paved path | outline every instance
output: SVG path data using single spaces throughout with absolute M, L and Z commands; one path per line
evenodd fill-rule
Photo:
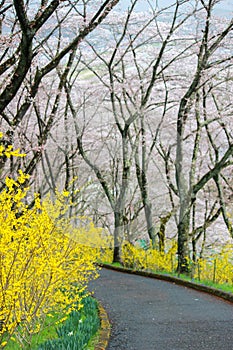
M 95 295 L 102 303 L 108 313 L 113 328 L 109 345 L 108 350 L 184 350 L 188 349 L 207 350 L 233 350 L 233 305 L 218 298 L 170 283 L 154 279 L 103 269 L 100 278 L 91 284 L 91 289 L 95 291 Z

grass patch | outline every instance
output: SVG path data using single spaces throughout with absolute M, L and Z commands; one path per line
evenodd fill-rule
M 26 345 L 22 346 L 12 339 L 10 339 L 4 349 L 9 350 L 29 349 L 32 350 L 84 350 L 94 350 L 95 345 L 99 338 L 99 333 L 100 323 L 98 311 L 98 303 L 94 298 L 87 296 L 82 300 L 83 306 L 80 310 L 73 310 L 67 319 L 60 324 L 55 323 L 61 319 L 61 315 L 54 316 L 52 323 L 51 321 L 51 317 L 46 317 L 42 330 L 37 334 L 32 335 L 31 341 L 30 345 Z
M 46 341 L 47 340 L 51 340 L 57 338 L 58 336 L 56 331 L 57 327 L 56 322 L 57 322 L 61 319 L 61 315 L 54 314 L 52 318 L 48 316 L 45 318 L 42 329 L 38 334 L 33 334 L 31 338 L 31 343 L 28 347 L 26 346 L 21 345 L 18 343 L 13 335 L 4 348 L 4 349 L 8 350 L 12 350 L 27 349 L 35 349 L 39 346 L 38 345 Z
M 179 275 L 175 273 L 171 274 L 172 273 L 167 273 L 159 271 L 152 271 L 155 273 L 160 274 L 164 274 L 179 278 L 183 279 L 184 280 L 194 282 L 194 283 L 203 285 L 217 289 L 221 290 L 226 292 L 233 293 L 233 286 L 232 284 L 224 283 L 216 283 L 210 280 L 202 279 L 193 278 L 184 274 L 179 274 Z
M 211 281 L 205 280 L 200 280 L 200 281 L 196 279 L 192 279 L 192 281 L 198 284 L 202 284 L 216 289 L 222 290 L 226 292 L 233 293 L 233 286 L 226 283 L 224 284 L 215 283 Z
M 118 267 L 123 267 L 123 265 L 119 262 L 115 262 L 110 265 Z
M 95 347 L 96 345 L 99 341 L 100 336 L 100 332 L 98 330 L 95 335 L 92 336 L 87 345 L 86 350 L 95 350 Z
M 190 276 L 183 274 L 172 273 L 163 271 L 150 270 L 150 272 L 152 272 L 156 274 L 166 275 L 182 279 L 183 280 L 189 281 L 192 282 L 210 287 L 221 290 L 226 292 L 233 293 L 233 285 L 231 285 L 226 283 L 222 284 L 220 283 L 216 283 L 210 280 L 205 280 L 194 278 L 193 278 Z

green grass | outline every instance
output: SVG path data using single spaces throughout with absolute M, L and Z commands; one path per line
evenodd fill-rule
M 195 279 L 191 280 L 196 283 L 202 284 L 210 287 L 225 291 L 226 292 L 233 293 L 233 286 L 226 283 L 224 284 L 215 283 L 211 281 L 205 280 L 200 280 L 200 281 Z
M 98 343 L 100 335 L 100 333 L 98 330 L 95 335 L 91 337 L 86 348 L 86 350 L 94 350 L 96 346 L 97 342 Z
M 115 262 L 110 265 L 112 265 L 118 267 L 123 267 L 123 265 L 122 264 L 118 262 Z
M 58 320 L 62 319 L 63 315 L 56 315 L 52 318 L 47 316 L 44 323 L 41 331 L 37 334 L 32 335 L 31 341 L 30 345 L 25 344 L 22 346 L 12 339 L 8 342 L 4 349 L 8 350 L 31 349 L 29 350 L 44 349 L 63 349 L 71 349 L 94 350 L 96 344 L 99 338 L 99 326 L 98 305 L 96 300 L 89 296 L 83 299 L 83 307 L 81 310 L 73 311 L 70 315 L 63 323 L 57 324 Z
M 54 315 L 53 319 L 50 317 L 46 317 L 43 326 L 42 330 L 37 334 L 32 335 L 30 347 L 28 348 L 32 349 L 36 349 L 37 346 L 47 340 L 57 338 L 57 334 L 56 330 L 57 326 L 56 323 L 60 318 L 61 320 L 61 315 Z M 11 339 L 10 339 L 4 349 L 9 350 L 18 350 L 24 348 L 15 341 Z M 14 336 L 11 338 L 15 338 Z
M 188 276 L 184 274 L 171 273 L 163 270 L 164 271 L 154 270 L 146 270 L 146 269 L 142 271 L 147 271 L 153 273 L 161 275 L 167 275 L 173 277 L 179 278 L 184 280 L 193 282 L 197 284 L 200 284 L 217 289 L 224 291 L 224 292 L 233 293 L 233 285 L 231 284 L 226 283 L 222 284 L 218 283 L 214 283 L 213 281 L 209 280 L 195 279 L 190 276 Z M 119 263 L 115 263 L 103 262 L 103 264 L 105 264 L 117 267 L 124 267 L 123 265 Z M 127 269 L 134 270 L 131 268 L 127 267 Z
M 158 271 L 152 270 L 149 272 L 154 272 L 154 273 L 163 275 L 167 275 L 178 278 L 188 281 L 203 285 L 217 289 L 227 292 L 233 293 L 233 285 L 232 285 L 225 283 L 226 284 L 214 283 L 214 282 L 209 280 L 205 280 L 193 278 L 184 274 L 170 273 L 168 273 L 164 271 Z
M 176 273 L 170 274 L 172 273 L 165 273 L 167 274 L 165 275 L 170 275 L 174 277 L 180 278 L 184 280 L 190 281 L 195 283 L 198 284 L 206 285 L 206 286 L 221 290 L 224 290 L 222 291 L 233 293 L 233 286 L 232 284 L 224 283 L 225 284 L 216 283 L 210 280 L 205 280 L 194 278 L 191 277 L 184 274 L 177 275 L 179 274 Z M 165 274 L 164 272 L 153 271 L 158 274 Z

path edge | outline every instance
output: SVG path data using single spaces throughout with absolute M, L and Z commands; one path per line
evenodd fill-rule
M 111 331 L 111 325 L 109 320 L 108 315 L 106 311 L 100 302 L 98 300 L 98 309 L 100 321 L 99 339 L 97 343 L 94 348 L 94 350 L 105 350 L 107 347 L 109 342 Z
M 174 277 L 169 275 L 164 274 L 160 274 L 147 271 L 138 270 L 134 270 L 127 268 L 123 267 L 113 266 L 109 264 L 103 263 L 102 263 L 98 265 L 101 267 L 125 273 L 143 276 L 165 281 L 179 285 L 197 290 L 203 292 L 207 293 L 225 300 L 229 302 L 233 303 L 233 293 L 227 292 L 211 287 L 201 284 L 190 281 L 187 281 L 182 279 L 178 277 Z

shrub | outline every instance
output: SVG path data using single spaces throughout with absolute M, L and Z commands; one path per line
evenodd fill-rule
M 174 241 L 173 243 L 166 253 L 159 252 L 158 250 L 150 248 L 146 250 L 140 247 L 127 243 L 124 244 L 122 252 L 122 258 L 124 266 L 138 270 L 145 269 L 157 272 L 176 273 L 177 261 L 177 245 Z M 218 253 L 214 253 L 199 259 L 195 262 L 190 261 L 190 265 L 192 266 L 192 273 L 190 277 L 200 281 L 210 282 L 220 284 L 228 284 L 230 287 L 233 283 L 233 244 L 227 244 L 219 249 Z
M 95 262 L 98 257 L 98 250 L 79 242 L 79 237 L 93 234 L 97 230 L 91 222 L 87 227 L 73 228 L 66 214 L 69 207 L 67 192 L 57 194 L 57 198 L 54 202 L 49 198 L 42 202 L 36 194 L 34 207 L 30 208 L 25 204 L 29 188 L 24 188 L 28 177 L 20 171 L 17 179 L 5 178 L 5 187 L 0 194 L 0 322 L 0 347 L 4 347 L 13 334 L 20 344 L 30 346 L 32 335 L 39 332 L 48 313 L 64 314 L 68 315 L 79 306 L 83 298 L 81 293 L 86 289 L 89 280 L 97 276 L 97 269 Z M 18 151 L 13 151 L 9 146 L 7 150 L 0 148 L 0 156 L 19 155 Z
M 173 273 L 176 265 L 176 258 L 177 246 L 175 242 L 169 250 L 165 253 L 160 252 L 157 250 L 151 247 L 146 250 L 140 247 L 131 244 L 128 242 L 123 245 L 122 256 L 123 264 L 127 267 L 137 269 L 146 269 L 158 271 L 164 271 L 168 273 Z

